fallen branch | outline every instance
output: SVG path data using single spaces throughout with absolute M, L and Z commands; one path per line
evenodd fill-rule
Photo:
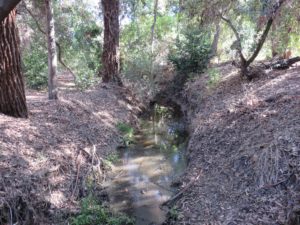
M 300 56 L 295 57 L 290 59 L 281 59 L 271 63 L 267 64 L 262 64 L 264 65 L 266 69 L 273 69 L 282 70 L 290 68 L 292 65 L 300 61 Z
M 199 179 L 202 174 L 202 171 L 200 171 L 197 176 L 197 177 L 193 179 L 180 191 L 170 199 L 166 201 L 161 205 L 164 206 L 171 204 L 171 202 L 175 201 L 178 198 L 184 193 Z

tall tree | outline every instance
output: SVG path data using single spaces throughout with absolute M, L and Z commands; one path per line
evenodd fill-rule
M 48 93 L 49 99 L 58 99 L 57 92 L 56 76 L 57 70 L 57 55 L 56 50 L 55 31 L 55 27 L 54 22 L 53 11 L 52 0 L 45 0 L 45 4 L 47 17 L 47 28 L 48 48 Z
M 11 116 L 18 117 L 26 118 L 28 115 L 25 94 L 23 76 L 21 68 L 20 49 L 19 51 L 18 35 L 15 22 L 16 18 L 16 10 L 12 10 L 9 14 L 0 24 L 0 112 Z
M 9 14 L 17 5 L 21 0 L 9 0 L 11 1 L 4 0 L 0 0 L 0 22 L 4 20 Z
M 103 64 L 102 78 L 103 82 L 112 82 L 116 83 L 122 87 L 122 82 L 119 74 L 120 70 L 120 63 L 119 40 L 119 35 L 120 31 L 119 22 L 119 17 L 120 5 L 119 0 L 101 0 L 103 12 L 104 28 L 104 41 L 102 57 L 102 66 Z

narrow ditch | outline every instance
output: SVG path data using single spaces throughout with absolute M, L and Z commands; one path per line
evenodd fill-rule
M 141 129 L 134 134 L 134 144 L 127 147 L 119 149 L 119 156 L 121 160 L 114 165 L 112 181 L 107 185 L 111 208 L 116 211 L 125 213 L 136 220 L 136 225 L 162 224 L 166 220 L 166 216 L 168 209 L 162 207 L 161 204 L 168 200 L 175 194 L 176 190 L 173 185 L 184 171 L 186 167 L 186 163 L 185 150 L 187 145 L 188 135 L 183 117 L 179 107 L 169 106 L 164 106 L 154 103 L 147 114 L 142 117 L 141 125 Z

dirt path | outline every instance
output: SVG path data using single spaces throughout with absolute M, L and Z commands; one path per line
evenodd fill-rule
M 237 71 L 230 64 L 217 68 L 220 73 L 220 81 L 216 86 L 209 85 L 209 78 L 207 74 L 188 83 L 184 92 L 184 97 L 183 101 L 189 113 L 191 134 L 188 150 L 189 164 L 187 172 L 183 177 L 182 189 L 201 172 L 201 177 L 186 191 L 182 195 L 175 205 L 177 213 L 177 220 L 167 224 L 188 224 L 192 225 L 209 224 L 224 224 L 228 225 L 249 224 L 276 225 L 290 223 L 297 215 L 299 222 L 300 152 L 300 68 L 283 71 L 270 72 L 267 77 L 262 77 L 251 82 L 244 81 L 237 75 Z
M 120 140 L 116 127 L 117 122 L 134 123 L 138 120 L 136 116 L 140 109 L 139 104 L 128 90 L 110 85 L 99 85 L 94 88 L 84 92 L 75 91 L 73 87 L 62 89 L 59 101 L 48 101 L 46 93 L 27 90 L 27 96 L 29 111 L 29 119 L 16 119 L 0 114 L 0 224 L 5 224 L 18 221 L 22 224 L 59 224 L 59 220 L 63 223 L 66 216 L 78 211 L 78 199 L 85 195 L 88 188 L 88 182 L 101 182 L 105 177 L 101 172 L 102 165 L 100 158 L 104 158 L 114 152 Z M 95 171 L 101 171 L 95 176 Z

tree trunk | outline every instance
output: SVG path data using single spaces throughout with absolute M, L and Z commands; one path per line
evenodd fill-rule
M 119 6 L 120 8 L 119 0 L 101 0 L 103 10 L 104 28 L 104 41 L 102 57 L 102 66 L 103 64 L 102 78 L 103 82 L 107 83 L 108 82 L 114 82 L 121 86 L 122 86 L 122 82 L 119 75 L 120 69 L 120 63 L 119 40 L 119 34 L 120 30 L 119 25 Z
M 154 84 L 156 76 L 154 73 L 154 59 L 155 61 L 154 52 L 154 42 L 155 30 L 157 19 L 158 4 L 158 0 L 156 0 L 154 1 L 153 16 L 153 22 L 151 28 L 151 35 L 150 39 L 151 43 L 151 67 L 150 76 L 151 88 L 153 92 L 154 94 L 155 92 L 155 84 Z
M 154 4 L 153 15 L 153 23 L 151 27 L 151 52 L 153 55 L 154 47 L 154 41 L 155 29 L 157 18 L 158 2 L 158 0 L 155 0 Z
M 10 1 L 4 0 L 0 0 L 0 22 L 2 22 L 9 14 L 17 5 L 21 0 L 8 0 Z
M 217 21 L 215 24 L 216 28 L 216 32 L 215 32 L 212 45 L 211 50 L 211 58 L 215 57 L 216 56 L 217 56 L 218 49 L 218 45 L 219 41 L 221 28 L 220 27 L 220 21 Z
M 50 100 L 56 99 L 58 98 L 57 93 L 56 75 L 57 71 L 57 56 L 56 49 L 55 34 L 55 30 L 53 13 L 52 0 L 45 0 L 45 4 L 47 17 L 47 28 L 48 48 L 48 96 Z
M 265 42 L 272 25 L 274 20 L 274 16 L 281 6 L 286 0 L 279 0 L 279 2 L 273 6 L 272 11 L 272 12 L 269 16 L 266 26 L 262 34 L 258 40 L 254 51 L 250 57 L 249 59 L 246 59 L 242 51 L 242 44 L 240 35 L 237 30 L 234 26 L 232 22 L 228 19 L 221 15 L 221 19 L 225 21 L 232 30 L 234 33 L 236 37 L 237 45 L 236 49 L 240 57 L 240 63 L 238 66 L 241 70 L 241 75 L 246 77 L 251 80 L 253 78 L 252 75 L 248 69 L 251 63 L 255 60 L 263 46 Z
M 21 69 L 21 63 L 20 52 L 18 42 L 18 34 L 16 28 L 15 22 L 16 16 L 16 11 L 14 10 L 9 13 L 9 14 L 0 24 L 0 112 L 10 116 L 25 118 L 28 117 L 28 113 L 26 103 L 24 86 L 23 75 Z

